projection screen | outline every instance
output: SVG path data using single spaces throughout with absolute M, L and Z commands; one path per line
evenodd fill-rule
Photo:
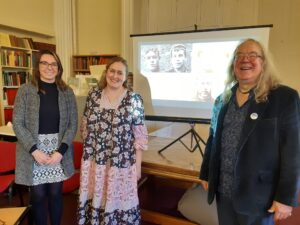
M 229 63 L 235 48 L 242 40 L 249 38 L 253 38 L 259 41 L 268 49 L 269 31 L 272 25 L 263 25 L 258 26 L 202 30 L 183 32 L 131 35 L 133 46 L 133 60 L 134 90 L 143 97 L 145 106 L 145 114 L 148 115 L 168 117 L 195 118 L 210 119 L 214 100 L 219 95 L 222 93 Z

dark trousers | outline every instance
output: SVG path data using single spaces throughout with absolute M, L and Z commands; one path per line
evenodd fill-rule
M 274 225 L 273 214 L 271 214 L 267 212 L 261 215 L 248 215 L 237 213 L 233 206 L 231 199 L 225 197 L 219 194 L 217 196 L 217 208 L 219 223 L 219 225 Z

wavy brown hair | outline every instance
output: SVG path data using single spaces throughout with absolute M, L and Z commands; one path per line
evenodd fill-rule
M 48 50 L 41 50 L 38 54 L 38 58 L 36 62 L 35 68 L 33 74 L 33 78 L 31 82 L 34 86 L 38 87 L 38 90 L 43 93 L 45 93 L 45 91 L 41 89 L 40 84 L 41 78 L 40 80 L 40 75 L 39 66 L 40 60 L 43 55 L 49 55 L 53 56 L 58 66 L 57 76 L 55 78 L 55 82 L 58 88 L 62 91 L 66 91 L 68 87 L 68 86 L 62 79 L 63 72 L 63 68 L 59 57 L 55 52 Z
M 104 70 L 100 80 L 98 84 L 98 86 L 100 90 L 104 89 L 107 85 L 106 76 L 106 74 L 108 70 L 112 64 L 118 62 L 122 63 L 125 67 L 126 68 L 125 75 L 126 78 L 123 84 L 124 89 L 125 88 L 128 88 L 127 82 L 128 76 L 128 66 L 127 61 L 123 58 L 118 56 L 111 59 L 106 66 L 106 69 Z
M 277 75 L 277 71 L 273 62 L 270 52 L 267 51 L 261 43 L 254 39 L 246 39 L 237 46 L 235 50 L 232 58 L 229 65 L 226 83 L 225 84 L 225 89 L 223 95 L 225 102 L 227 102 L 231 95 L 231 88 L 238 82 L 234 73 L 234 58 L 236 54 L 241 46 L 248 42 L 252 42 L 257 45 L 260 49 L 262 56 L 263 63 L 262 67 L 262 71 L 259 77 L 258 83 L 254 89 L 255 101 L 258 103 L 267 101 L 267 97 L 269 93 L 272 89 L 276 89 L 279 86 L 280 82 Z

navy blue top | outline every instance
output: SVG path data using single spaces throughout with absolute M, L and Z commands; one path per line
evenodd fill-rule
M 223 126 L 223 130 L 221 140 L 221 157 L 220 176 L 220 180 L 218 190 L 222 195 L 231 198 L 232 194 L 233 183 L 235 163 L 236 163 L 238 146 L 240 139 L 244 122 L 246 118 L 248 111 L 250 103 L 249 99 L 253 98 L 255 94 L 250 93 L 247 101 L 240 107 L 237 102 L 236 96 L 235 94 L 236 88 L 233 88 L 233 97 L 229 103 L 227 112 L 224 119 Z
M 39 134 L 49 134 L 58 133 L 59 131 L 59 123 L 60 117 L 58 101 L 58 91 L 56 83 L 47 83 L 40 80 L 40 87 L 44 92 L 45 93 L 40 92 L 39 94 L 40 98 L 39 119 Z M 66 152 L 68 146 L 66 143 L 62 143 L 58 150 L 62 155 Z M 31 153 L 38 148 L 35 144 L 31 149 L 30 152 Z

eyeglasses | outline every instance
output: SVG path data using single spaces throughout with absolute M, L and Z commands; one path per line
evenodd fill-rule
M 240 61 L 245 58 L 246 58 L 250 61 L 252 62 L 256 60 L 258 58 L 264 59 L 262 58 L 264 57 L 255 52 L 251 52 L 249 53 L 237 53 L 234 57 L 235 61 Z
M 49 63 L 45 61 L 40 61 L 39 64 L 44 67 L 49 68 L 50 67 L 52 69 L 57 69 L 58 68 L 58 64 L 56 62 L 50 63 Z

